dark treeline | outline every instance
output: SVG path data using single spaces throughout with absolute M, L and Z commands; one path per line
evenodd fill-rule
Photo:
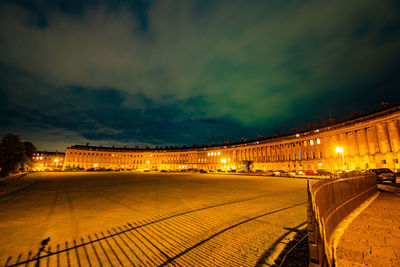
M 0 176 L 6 176 L 10 174 L 22 171 L 26 171 L 31 170 L 33 163 L 32 157 L 37 151 L 35 146 L 30 142 L 22 142 L 18 136 L 10 133 L 3 136 L 0 143 Z

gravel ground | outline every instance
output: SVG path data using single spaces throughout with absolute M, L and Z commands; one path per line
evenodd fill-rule
M 25 173 L 21 174 L 16 174 L 5 177 L 0 177 L 0 197 L 5 195 L 17 193 L 17 192 L 25 187 L 29 186 L 32 184 L 29 182 L 27 182 L 22 178 L 27 174 Z
M 24 181 L 33 185 L 15 193 L 0 197 L 0 265 L 29 262 L 32 266 L 40 261 L 51 266 L 80 266 L 105 265 L 122 266 L 133 265 L 156 266 L 168 265 L 195 266 L 253 266 L 257 264 L 263 264 L 274 251 L 283 238 L 303 227 L 306 220 L 306 181 L 299 179 L 218 175 L 145 173 L 38 173 L 25 176 Z
M 338 266 L 399 266 L 400 258 L 400 183 L 394 185 L 388 184 L 377 185 L 380 191 L 379 197 L 375 200 L 357 217 L 351 222 L 349 226 L 345 231 L 339 242 L 337 252 L 338 262 Z

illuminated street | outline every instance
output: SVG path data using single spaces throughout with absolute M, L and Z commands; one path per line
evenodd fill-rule
M 297 229 L 305 226 L 306 216 L 306 181 L 302 179 L 230 175 L 150 173 L 34 173 L 24 177 L 28 186 L 18 192 L 0 197 L 0 265 L 22 263 L 38 254 L 41 241 L 51 237 L 40 253 L 40 264 L 68 266 L 129 265 L 206 265 L 253 266 L 266 260 L 282 240 Z M 35 265 L 37 260 L 29 261 L 29 266 Z

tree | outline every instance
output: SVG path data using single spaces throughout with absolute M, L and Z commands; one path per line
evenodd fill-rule
M 19 136 L 12 134 L 5 134 L 1 140 L 0 145 L 0 165 L 1 169 L 0 174 L 1 176 L 5 176 L 11 173 L 14 173 L 20 170 L 25 170 L 32 166 L 32 156 L 36 153 L 36 149 L 32 143 L 28 142 L 21 143 Z
M 238 170 L 245 170 L 249 171 L 251 166 L 252 161 L 244 160 L 240 161 L 239 160 L 237 167 Z
M 23 144 L 25 149 L 25 153 L 24 164 L 25 169 L 32 169 L 33 165 L 33 155 L 37 153 L 37 149 L 36 148 L 31 142 L 25 141 Z

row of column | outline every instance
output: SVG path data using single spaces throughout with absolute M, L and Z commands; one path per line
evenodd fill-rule
M 344 132 L 337 135 L 333 135 L 327 143 L 336 144 L 333 146 L 342 146 L 345 148 L 344 153 L 348 156 L 357 156 L 372 155 L 379 153 L 395 152 L 399 151 L 400 138 L 399 125 L 397 120 L 386 122 L 384 122 L 372 125 L 368 127 L 348 132 Z M 331 148 L 329 154 L 334 157 L 336 152 Z

